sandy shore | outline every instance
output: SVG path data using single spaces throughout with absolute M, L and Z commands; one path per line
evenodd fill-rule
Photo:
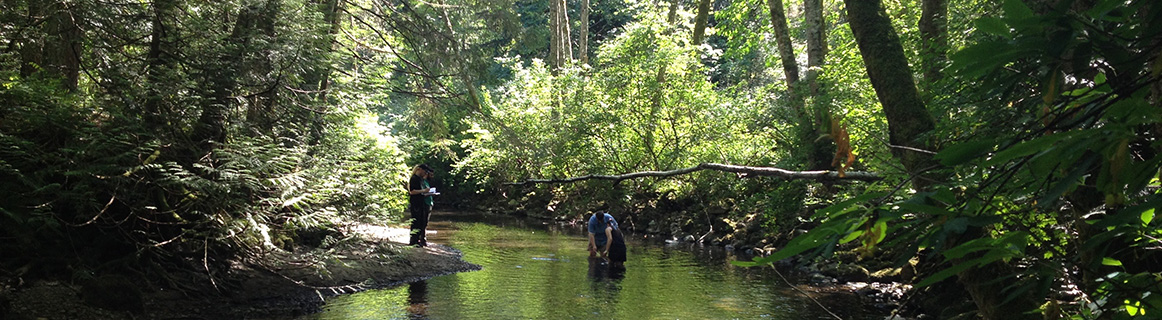
M 230 279 L 219 279 L 216 284 L 223 293 L 179 292 L 159 289 L 143 291 L 142 309 L 135 311 L 111 311 L 86 305 L 82 300 L 80 286 L 68 283 L 43 281 L 31 284 L 12 283 L 0 286 L 0 318 L 9 319 L 288 319 L 316 312 L 323 304 L 324 299 L 329 296 L 392 286 L 458 272 L 479 270 L 480 266 L 463 261 L 461 252 L 447 246 L 433 245 L 423 248 L 406 247 L 408 230 L 404 228 L 353 224 L 344 230 L 345 239 L 326 248 L 304 249 L 291 252 L 278 250 L 254 261 L 236 264 Z

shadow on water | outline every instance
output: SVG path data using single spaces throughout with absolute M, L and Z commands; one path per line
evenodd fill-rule
M 720 248 L 684 244 L 670 245 L 627 234 L 628 258 L 623 268 L 612 268 L 605 259 L 589 257 L 584 225 L 475 214 L 445 214 L 433 216 L 430 228 L 437 232 L 429 236 L 429 241 L 454 247 L 462 251 L 466 260 L 483 266 L 482 270 L 438 277 L 397 287 L 363 292 L 329 298 L 323 312 L 306 317 L 310 319 L 833 319 L 826 312 L 763 268 L 740 268 L 729 263 L 733 256 Z M 868 314 L 857 304 L 830 307 L 846 319 L 880 319 L 884 315 Z M 820 293 L 819 299 L 831 299 Z

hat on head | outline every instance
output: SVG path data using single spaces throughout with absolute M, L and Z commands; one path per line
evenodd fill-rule
M 429 173 L 434 173 L 434 171 L 431 167 L 426 164 L 420 164 L 419 167 L 420 168 Z

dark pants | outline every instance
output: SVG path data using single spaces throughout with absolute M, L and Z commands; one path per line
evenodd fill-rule
M 408 245 L 415 245 L 426 246 L 426 228 L 430 217 L 431 207 L 425 204 L 412 204 L 409 209 L 412 215 L 411 234 Z

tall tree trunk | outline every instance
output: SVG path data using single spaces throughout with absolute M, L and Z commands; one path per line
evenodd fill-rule
M 558 12 L 560 16 L 559 21 L 559 29 L 561 40 L 559 43 L 562 47 L 561 52 L 563 59 L 562 64 L 571 63 L 573 59 L 573 55 L 571 35 L 571 28 L 568 16 L 568 8 L 565 0 L 555 0 L 559 1 L 558 8 Z
M 572 59 L 572 54 L 569 24 L 567 14 L 567 9 L 564 0 L 550 0 L 550 27 L 551 31 L 550 48 L 550 64 L 555 75 L 556 70 L 562 67 Z
M 52 77 L 60 79 L 62 87 L 70 91 L 76 90 L 79 80 L 82 33 L 75 20 L 79 11 L 74 8 L 72 2 L 48 1 L 28 1 L 27 24 L 37 31 L 31 39 L 26 39 L 20 44 L 21 68 L 21 75 L 26 77 L 38 72 L 43 72 Z
M 868 75 L 889 123 L 889 140 L 894 146 L 892 150 L 894 155 L 912 176 L 912 184 L 920 190 L 942 179 L 930 172 L 935 163 L 930 154 L 911 150 L 933 150 L 935 145 L 927 136 L 935 127 L 933 118 L 927 111 L 916 87 L 898 35 L 894 30 L 879 0 L 845 0 L 850 25 L 863 58 Z M 1001 281 L 996 277 L 1014 274 L 1008 264 L 995 262 L 958 273 L 959 280 L 965 287 L 976 304 L 981 316 L 987 319 L 1014 319 L 1033 318 L 1025 312 L 1038 308 L 1036 302 L 1021 293 L 1007 302 L 1009 282 Z M 950 247 L 968 240 L 987 236 L 980 227 L 972 227 L 959 236 L 949 240 L 946 246 Z
M 828 134 L 832 134 L 832 140 L 837 139 L 836 133 L 830 132 L 832 118 L 829 104 L 821 98 L 820 85 L 818 79 L 825 61 L 827 52 L 825 22 L 824 24 L 822 0 L 804 0 L 804 22 L 807 51 L 807 68 L 805 79 L 807 90 L 806 96 L 810 98 L 811 103 L 810 112 L 813 116 L 813 122 L 806 117 L 802 118 L 803 124 L 813 128 L 802 129 L 813 133 L 803 137 L 807 153 L 807 164 L 809 169 L 816 170 L 827 169 L 830 164 L 826 161 L 833 152 L 830 143 L 814 138 Z
M 695 24 L 691 44 L 695 46 L 701 45 L 704 41 L 705 31 L 707 27 L 710 8 L 711 4 L 711 0 L 699 0 L 698 9 L 695 20 Z
M 864 61 L 869 79 L 882 105 L 889 124 L 889 138 L 892 145 L 924 150 L 930 150 L 933 146 L 925 136 L 936 127 L 934 119 L 928 112 L 918 92 L 898 35 L 894 30 L 889 19 L 884 12 L 879 0 L 845 0 L 849 19 L 849 23 Z M 926 185 L 931 181 L 923 172 L 933 165 L 930 154 L 908 150 L 903 148 L 892 148 L 893 154 L 900 159 L 908 173 L 916 178 L 917 185 Z
M 266 75 L 274 73 L 275 63 L 266 55 L 254 55 L 239 65 L 240 71 L 253 75 L 257 78 L 268 81 L 264 83 L 249 84 L 252 88 L 256 86 L 262 91 L 249 95 L 246 123 L 253 130 L 267 135 L 272 134 L 279 117 L 276 113 L 280 112 L 276 106 L 279 90 L 277 90 L 281 78 L 268 79 Z M 281 12 L 281 1 L 275 0 L 267 0 L 262 7 L 262 11 L 258 13 L 256 21 L 256 34 L 268 39 L 273 39 L 277 36 L 275 32 L 276 20 Z M 247 51 L 266 51 L 268 48 L 255 48 Z
M 255 4 L 240 9 L 233 30 L 226 40 L 219 60 L 207 70 L 207 86 L 210 98 L 203 107 L 190 139 L 197 145 L 196 153 L 191 156 L 200 156 L 213 149 L 215 143 L 222 143 L 226 141 L 226 124 L 228 111 L 232 105 L 234 90 L 236 89 L 243 56 L 250 47 L 262 21 L 265 11 L 262 6 Z
M 330 65 L 317 65 L 307 70 L 303 76 L 303 89 L 308 92 L 309 99 L 324 106 L 328 96 L 327 93 L 332 72 Z M 337 0 L 314 0 L 314 4 L 323 15 L 324 22 L 329 26 L 324 47 L 316 48 L 329 54 L 334 51 L 334 38 L 340 31 L 339 17 L 342 11 L 341 2 Z M 308 123 L 309 127 L 310 144 L 315 145 L 321 142 L 324 129 L 324 115 L 311 111 L 305 118 L 310 119 Z
M 800 79 L 799 74 L 799 70 L 789 32 L 786 16 L 784 12 L 782 0 L 767 0 L 773 30 L 788 89 L 788 95 L 792 102 L 790 103 L 794 111 L 800 117 L 804 114 L 802 98 L 797 93 L 797 89 Z
M 20 64 L 20 75 L 23 77 L 29 77 L 38 71 L 39 66 L 43 65 L 43 47 L 44 37 L 33 33 L 30 38 L 23 39 L 13 42 L 19 46 Z M 34 0 L 28 0 L 23 25 L 32 26 L 43 24 L 39 20 L 44 16 L 45 6 L 42 1 Z
M 338 0 L 319 0 L 317 4 L 320 8 L 323 14 L 324 20 L 330 29 L 327 34 L 327 38 L 332 38 L 339 33 L 341 27 L 339 20 L 342 10 L 342 2 Z M 308 91 L 317 91 L 316 98 L 321 101 L 326 100 L 327 91 L 332 70 L 329 67 L 320 69 L 311 70 L 305 78 L 305 86 Z M 318 48 L 329 52 L 333 52 L 333 41 L 329 41 L 326 48 Z
M 808 68 L 806 74 L 806 80 L 808 88 L 808 95 L 816 97 L 819 93 L 819 86 L 817 79 L 821 71 L 827 51 L 825 23 L 824 22 L 822 0 L 804 0 L 805 28 L 808 58 Z
M 551 72 L 555 75 L 557 71 L 562 65 L 560 48 L 561 48 L 560 42 L 559 25 L 560 24 L 558 11 L 561 10 L 558 8 L 559 0 L 549 0 L 549 22 L 550 36 L 549 55 L 548 60 Z
M 921 50 L 923 74 L 926 92 L 930 90 L 930 85 L 942 79 L 941 69 L 946 59 L 947 41 L 947 20 L 948 8 L 947 0 L 921 0 L 921 7 L 922 11 L 918 26 L 921 37 Z
M 816 138 L 819 134 L 813 121 L 812 112 L 808 111 L 805 105 L 805 98 L 799 73 L 799 67 L 792 43 L 782 0 L 767 0 L 773 30 L 788 90 L 784 98 L 790 106 L 797 124 L 796 131 L 799 147 L 798 152 L 805 155 L 805 167 L 809 169 L 821 169 L 825 167 L 824 161 L 827 151 L 823 151 L 823 146 Z M 822 59 L 821 51 L 810 58 Z M 822 47 L 817 41 L 812 48 L 817 49 Z M 809 71 L 808 75 L 813 77 L 818 74 Z M 809 79 L 814 82 L 814 77 Z
M 164 106 L 165 102 L 164 95 L 169 91 L 167 86 L 170 82 L 168 76 L 170 72 L 172 60 L 174 39 L 171 38 L 177 32 L 171 32 L 170 28 L 178 24 L 172 21 L 174 17 L 175 0 L 153 0 L 150 7 L 152 12 L 149 48 L 146 57 L 147 68 L 146 75 L 145 96 L 143 117 L 145 124 L 155 131 L 160 128 L 165 127 L 166 120 L 169 110 Z
M 588 64 L 588 52 L 589 30 L 589 22 L 590 0 L 581 0 L 581 5 L 579 39 L 579 59 L 581 64 Z
M 54 2 L 50 8 L 47 24 L 49 39 L 45 44 L 45 51 L 46 67 L 61 78 L 63 87 L 71 91 L 77 90 L 79 78 L 82 34 L 76 23 L 77 16 L 80 12 L 73 7 L 74 2 Z
M 670 6 L 668 11 L 667 18 L 668 25 L 672 27 L 677 20 L 677 11 L 679 7 L 679 3 L 676 1 L 670 1 Z

